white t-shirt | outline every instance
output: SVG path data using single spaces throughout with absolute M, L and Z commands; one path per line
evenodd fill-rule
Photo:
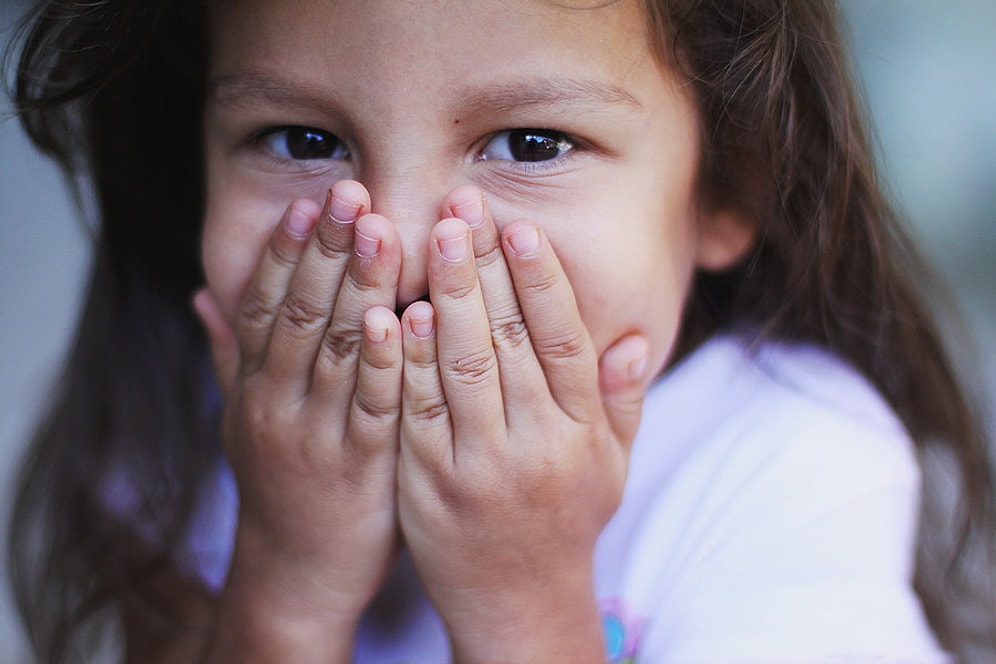
M 596 550 L 594 581 L 602 612 L 610 663 L 843 662 L 942 663 L 952 661 L 935 644 L 910 583 L 919 497 L 919 474 L 910 438 L 884 401 L 857 373 L 818 348 L 767 344 L 749 352 L 734 338 L 717 337 L 686 358 L 648 391 L 640 430 L 634 442 L 626 491 L 620 508 L 601 535 Z M 357 639 L 356 662 L 435 664 L 449 661 L 447 639 L 440 619 L 424 595 L 415 590 L 389 629 L 366 620 Z M 192 525 L 187 548 L 176 562 L 220 590 L 229 564 L 237 514 L 237 494 L 229 469 L 222 468 Z M 391 583 L 410 588 L 415 582 L 411 568 L 403 562 Z

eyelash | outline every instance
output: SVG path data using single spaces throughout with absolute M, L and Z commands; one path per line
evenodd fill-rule
M 475 152 L 472 161 L 476 163 L 486 161 L 499 162 L 527 174 L 536 174 L 560 168 L 571 155 L 584 149 L 582 142 L 569 134 L 558 130 L 542 128 L 513 128 L 492 133 L 480 142 L 481 147 Z M 333 133 L 317 128 L 299 125 L 284 125 L 265 128 L 254 133 L 248 140 L 252 147 L 276 163 L 301 165 L 332 160 L 349 160 L 351 156 L 345 142 Z M 488 156 L 487 151 L 500 138 L 510 139 L 518 138 L 534 144 L 532 150 L 554 149 L 559 153 L 549 158 L 532 161 L 515 159 L 517 148 L 506 145 L 504 149 L 498 148 L 494 151 L 503 151 L 512 158 Z M 310 144 L 319 141 L 329 141 L 328 156 L 306 157 L 298 158 L 293 156 L 294 148 L 285 144 L 294 132 L 299 133 L 298 138 L 304 142 L 304 150 L 315 148 Z M 279 150 L 269 142 L 285 133 L 283 150 Z
M 343 141 L 333 133 L 311 127 L 295 125 L 286 125 L 266 128 L 255 133 L 249 138 L 253 147 L 265 152 L 274 159 L 281 162 L 302 163 L 313 161 L 324 161 L 330 159 L 348 159 L 350 155 L 348 149 Z M 307 142 L 317 139 L 330 142 L 331 155 L 327 156 L 320 156 L 309 158 L 297 158 L 290 154 L 284 155 L 268 142 L 282 134 L 287 134 L 286 142 L 295 132 L 300 134 L 299 138 Z M 339 156 L 334 156 L 338 150 L 344 150 L 346 154 Z M 290 147 L 288 154 L 294 149 Z
M 499 131 L 489 136 L 475 156 L 474 161 L 492 161 L 496 160 L 513 164 L 517 167 L 531 171 L 549 168 L 555 165 L 559 165 L 566 157 L 578 148 L 578 141 L 563 132 L 550 129 L 528 128 L 518 128 Z M 508 143 L 504 151 L 512 158 L 496 157 L 487 156 L 488 149 L 502 137 L 508 141 L 517 138 L 527 144 L 516 147 L 523 148 L 527 151 L 555 150 L 558 154 L 547 158 L 532 160 L 515 158 L 517 149 Z

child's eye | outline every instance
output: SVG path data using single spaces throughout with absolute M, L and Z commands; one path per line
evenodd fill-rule
M 284 159 L 300 161 L 311 160 L 346 159 L 350 156 L 348 149 L 343 141 L 333 134 L 322 130 L 306 127 L 292 126 L 272 129 L 266 131 L 259 135 L 255 140 L 257 144 L 262 144 L 274 154 Z
M 501 160 L 517 162 L 543 162 L 559 158 L 574 148 L 574 144 L 562 132 L 542 129 L 514 129 L 499 132 L 492 137 L 480 152 L 478 160 Z

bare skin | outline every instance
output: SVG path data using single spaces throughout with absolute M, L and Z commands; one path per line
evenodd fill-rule
M 495 3 L 276 0 L 222 4 L 214 11 L 211 83 L 205 123 L 208 182 L 203 254 L 209 286 L 194 301 L 208 332 L 225 401 L 224 442 L 242 497 L 232 569 L 205 636 L 205 662 L 348 662 L 358 622 L 405 544 L 461 662 L 604 661 L 604 650 L 591 570 L 595 542 L 620 501 L 644 388 L 668 358 L 694 267 L 721 267 L 737 260 L 750 242 L 742 224 L 705 216 L 697 196 L 698 128 L 691 99 L 650 55 L 637 2 L 623 2 L 584 12 L 527 0 Z

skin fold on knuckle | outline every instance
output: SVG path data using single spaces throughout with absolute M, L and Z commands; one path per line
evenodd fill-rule
M 466 279 L 456 283 L 447 283 L 441 290 L 436 297 L 454 302 L 460 302 L 476 295 L 478 291 L 478 283 L 476 279 Z
M 288 270 L 292 270 L 297 264 L 300 259 L 301 250 L 295 239 L 285 236 L 278 236 L 273 239 L 269 246 L 269 251 L 271 259 L 274 263 L 283 269 Z
M 275 312 L 271 303 L 266 300 L 262 294 L 251 287 L 244 296 L 238 310 L 237 329 L 254 329 L 269 326 L 275 316 Z
M 562 283 L 558 275 L 545 272 L 533 275 L 530 279 L 521 285 L 525 295 L 529 297 L 540 297 L 548 294 L 556 290 Z
M 324 327 L 327 323 L 329 312 L 293 294 L 289 294 L 285 299 L 282 308 L 283 315 L 290 324 L 291 328 L 298 331 L 307 336 Z
M 496 371 L 497 361 L 493 352 L 488 348 L 442 363 L 441 369 L 456 383 L 469 387 L 474 387 L 483 383 Z
M 504 258 L 504 254 L 499 244 L 493 242 L 489 242 L 483 247 L 479 247 L 475 246 L 475 263 L 479 271 L 484 271 L 490 268 Z
M 358 329 L 329 329 L 323 338 L 321 357 L 325 361 L 336 364 L 356 356 L 363 342 L 363 332 Z
M 347 233 L 344 229 L 336 229 L 331 221 L 326 221 L 320 226 L 320 231 L 316 234 L 317 240 L 315 245 L 322 256 L 335 261 L 347 260 L 352 254 L 352 227 Z M 343 232 L 335 232 L 339 230 Z
M 386 404 L 379 400 L 384 395 L 375 395 L 364 392 L 356 392 L 353 402 L 354 408 L 354 418 L 350 425 L 358 425 L 365 430 L 369 428 L 379 430 L 396 422 L 399 415 L 399 405 L 395 403 Z
M 376 264 L 368 259 L 361 259 L 350 264 L 348 284 L 357 295 L 361 295 L 378 292 L 384 285 L 384 279 Z
M 567 330 L 539 338 L 533 337 L 533 342 L 536 347 L 538 354 L 550 359 L 560 361 L 573 361 L 585 358 L 588 354 L 588 348 L 583 336 L 571 330 Z
M 419 423 L 435 423 L 448 417 L 448 405 L 445 399 L 441 394 L 433 397 L 425 397 L 417 399 L 409 399 L 409 403 L 406 411 L 409 418 L 413 421 Z
M 386 352 L 380 353 L 372 351 L 367 347 L 361 349 L 363 363 L 379 375 L 387 375 L 396 370 L 400 372 L 399 359 L 390 353 Z
M 517 348 L 529 341 L 529 332 L 524 320 L 518 313 L 506 316 L 491 318 L 491 334 L 495 347 Z
M 412 352 L 406 347 L 405 351 L 407 354 L 405 358 L 405 372 L 412 377 L 437 371 L 437 363 L 434 351 L 428 348 L 419 348 L 417 352 Z

